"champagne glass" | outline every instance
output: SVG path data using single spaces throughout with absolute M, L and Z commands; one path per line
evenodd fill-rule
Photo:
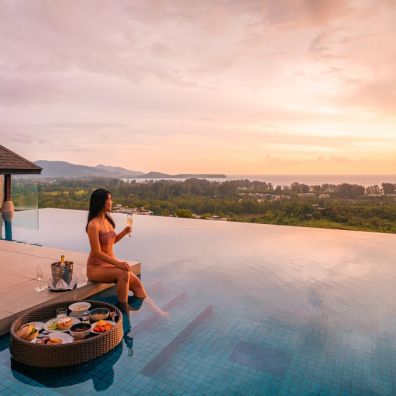
M 45 290 L 45 287 L 43 287 L 42 288 L 41 283 L 43 279 L 43 269 L 41 264 L 37 264 L 36 267 L 36 278 L 39 283 L 39 286 L 34 289 L 38 292 L 42 292 L 41 291 Z
M 127 225 L 130 227 L 132 227 L 133 221 L 133 216 L 131 215 L 127 215 Z M 129 233 L 129 237 L 131 237 L 131 230 Z

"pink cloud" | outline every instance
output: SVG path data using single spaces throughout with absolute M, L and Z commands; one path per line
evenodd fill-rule
M 210 143 L 218 153 L 226 144 L 230 152 L 237 152 L 241 145 L 253 153 L 256 145 L 262 150 L 261 139 L 265 139 L 279 150 L 279 155 L 305 156 L 304 145 L 312 151 L 317 147 L 331 150 L 340 156 L 356 148 L 355 139 L 361 149 L 372 145 L 372 157 L 378 158 L 390 148 L 396 148 L 389 131 L 394 127 L 395 89 L 396 50 L 391 39 L 395 33 L 395 1 L 294 0 L 194 2 L 161 0 L 101 2 L 93 1 L 30 1 L 5 1 L 0 3 L 0 118 L 19 142 L 40 133 L 43 137 L 42 147 L 35 147 L 45 155 L 53 138 L 68 148 L 67 155 L 89 143 L 87 136 L 97 141 L 96 150 L 121 150 L 121 145 L 113 145 L 108 136 L 123 142 L 124 148 L 138 142 L 142 151 L 148 154 L 153 147 L 183 150 L 183 144 L 190 149 L 200 141 Z M 378 136 L 370 138 L 369 133 L 375 130 Z M 180 157 L 180 164 L 188 159 Z

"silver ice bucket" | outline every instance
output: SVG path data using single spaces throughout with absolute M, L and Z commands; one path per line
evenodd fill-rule
M 69 261 L 65 261 L 65 264 L 63 265 L 62 266 L 60 262 L 55 262 L 51 264 L 51 267 L 53 283 L 55 286 L 62 278 L 68 285 L 71 283 L 73 276 L 73 262 Z

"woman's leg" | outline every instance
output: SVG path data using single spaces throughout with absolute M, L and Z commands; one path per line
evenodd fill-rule
M 147 297 L 148 295 L 140 279 L 134 274 L 130 272 L 129 279 L 129 290 L 132 291 L 135 297 L 143 299 Z
M 168 316 L 169 314 L 170 313 L 164 311 L 160 308 L 157 305 L 152 298 L 150 298 L 141 281 L 135 274 L 131 273 L 130 272 L 129 283 L 129 290 L 133 292 L 135 298 L 143 300 L 144 299 L 148 304 L 152 310 L 162 316 Z M 140 305 L 139 308 L 137 309 L 140 309 Z
M 117 284 L 117 295 L 119 303 L 126 303 L 128 298 L 129 280 L 130 272 L 125 271 L 117 268 L 100 268 L 99 264 L 98 266 L 89 265 L 87 271 L 87 276 L 89 280 L 97 282 L 109 283 L 113 283 L 113 282 Z

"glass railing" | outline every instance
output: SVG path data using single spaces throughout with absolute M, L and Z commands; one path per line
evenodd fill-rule
M 0 239 L 13 240 L 12 233 L 13 227 L 28 229 L 39 229 L 38 191 L 37 184 L 34 180 L 15 177 L 12 178 L 12 200 L 14 204 L 15 211 L 13 216 L 0 216 Z M 3 188 L 4 182 L 2 176 L 0 179 L 0 188 L 1 192 L 0 197 L 2 203 L 3 201 Z

